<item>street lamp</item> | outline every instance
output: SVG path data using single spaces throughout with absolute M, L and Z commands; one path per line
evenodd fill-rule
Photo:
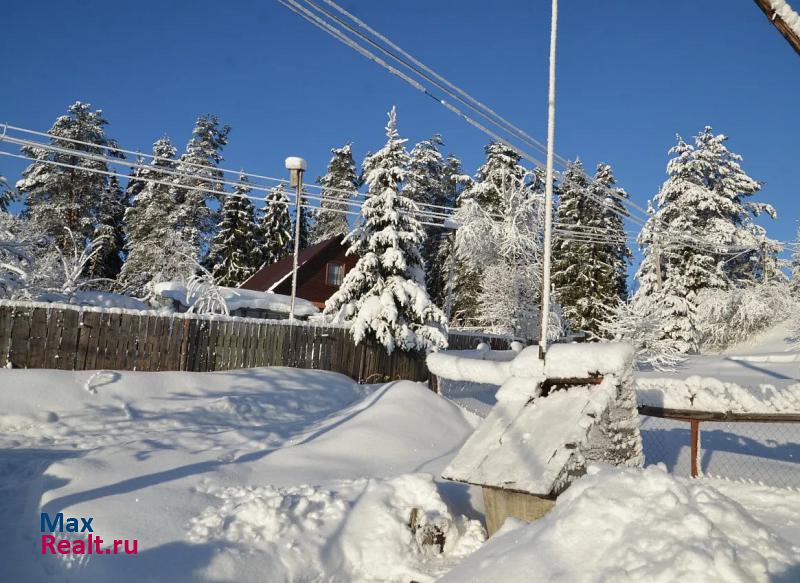
M 303 172 L 307 169 L 307 163 L 305 159 L 298 157 L 287 157 L 285 160 L 285 166 L 290 172 L 290 186 L 296 187 L 295 216 L 295 229 L 293 263 L 291 295 L 291 300 L 289 317 L 290 321 L 295 319 L 295 309 L 297 278 L 300 230 L 301 214 L 301 205 L 302 183 Z

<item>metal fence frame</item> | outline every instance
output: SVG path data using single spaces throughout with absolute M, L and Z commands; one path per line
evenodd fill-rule
M 666 408 L 642 405 L 638 407 L 639 414 L 646 416 L 685 422 L 689 423 L 691 432 L 690 445 L 691 478 L 696 478 L 700 476 L 699 466 L 701 423 L 728 422 L 769 423 L 800 423 L 800 414 L 774 413 L 750 413 L 716 412 Z

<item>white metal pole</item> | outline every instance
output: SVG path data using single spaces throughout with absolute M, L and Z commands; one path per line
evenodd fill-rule
M 291 299 L 289 319 L 294 321 L 295 317 L 295 307 L 297 282 L 298 260 L 300 242 L 301 210 L 302 180 L 303 170 L 294 170 L 296 173 L 296 193 L 295 216 L 294 250 L 293 257 Z
M 547 346 L 547 335 L 550 307 L 551 247 L 552 214 L 553 200 L 553 171 L 555 120 L 555 78 L 558 0 L 552 0 L 551 28 L 549 70 L 548 115 L 546 172 L 545 203 L 545 222 L 543 268 L 542 309 L 540 344 L 540 357 L 544 358 Z

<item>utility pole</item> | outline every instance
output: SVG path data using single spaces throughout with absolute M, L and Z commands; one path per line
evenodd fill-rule
M 295 320 L 295 310 L 297 279 L 298 261 L 300 238 L 302 184 L 303 173 L 307 168 L 307 164 L 305 159 L 298 157 L 288 157 L 285 161 L 285 166 L 290 172 L 290 186 L 296 187 L 295 216 L 295 228 L 293 262 L 291 294 L 291 302 L 290 307 L 289 320 Z
M 548 117 L 546 172 L 545 201 L 545 220 L 544 243 L 542 304 L 540 345 L 539 358 L 544 359 L 547 346 L 547 334 L 549 321 L 550 303 L 551 255 L 551 242 L 553 195 L 553 171 L 555 120 L 555 78 L 558 0 L 552 0 L 550 51 L 549 64 Z

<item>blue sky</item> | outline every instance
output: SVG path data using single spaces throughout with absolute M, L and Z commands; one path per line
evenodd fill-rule
M 283 158 L 299 154 L 309 160 L 309 178 L 323 173 L 330 148 L 352 140 L 358 158 L 382 145 L 386 110 L 397 104 L 400 131 L 412 144 L 437 132 L 444 136 L 445 149 L 461 157 L 469 174 L 481 163 L 486 137 L 424 96 L 271 0 L 217 2 L 204 0 L 155 3 L 63 2 L 25 2 L 10 0 L 3 5 L 1 121 L 45 131 L 73 100 L 83 100 L 103 109 L 110 122 L 107 132 L 125 148 L 149 150 L 153 140 L 166 133 L 182 148 L 199 113 L 213 112 L 233 127 L 224 166 L 274 176 L 284 176 Z M 643 206 L 665 178 L 667 152 L 678 132 L 688 138 L 708 124 L 730 136 L 730 147 L 744 156 L 744 169 L 766 184 L 758 199 L 775 204 L 780 218 L 767 224 L 773 238 L 792 239 L 800 209 L 797 169 L 800 162 L 800 59 L 751 0 L 673 0 L 666 2 L 567 0 L 561 3 L 558 66 L 558 104 L 556 150 L 565 157 L 580 156 L 589 167 L 602 160 L 611 163 L 621 185 Z M 343 5 L 428 64 L 543 141 L 545 136 L 550 2 L 546 0 L 445 1 L 409 0 L 402 2 L 351 0 Z M 23 165 L 3 157 L 0 172 L 14 181 Z

